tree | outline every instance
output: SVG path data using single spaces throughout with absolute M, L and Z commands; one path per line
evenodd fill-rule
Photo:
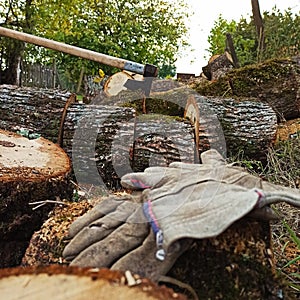
M 258 43 L 257 48 L 257 58 L 259 62 L 265 48 L 264 28 L 264 25 L 260 10 L 259 1 L 257 0 L 251 0 L 252 7 L 253 19 L 255 26 L 257 34 L 257 39 Z
M 18 72 L 20 65 L 21 60 L 25 46 L 22 42 L 15 40 L 0 38 L 0 83 L 14 84 L 18 84 Z M 13 28 L 22 30 L 26 32 L 30 32 L 33 26 L 32 19 L 32 0 L 19 1 L 9 0 L 0 1 L 0 25 L 6 25 Z
M 257 62 L 258 57 L 262 60 L 279 57 L 286 57 L 300 54 L 300 32 L 298 29 L 300 25 L 300 16 L 292 13 L 290 9 L 283 12 L 280 12 L 276 7 L 270 12 L 263 12 L 265 46 L 261 49 L 261 53 L 258 53 L 258 42 L 256 30 L 253 19 L 248 20 L 245 18 L 241 18 L 238 22 L 233 20 L 229 21 L 225 20 L 221 15 L 219 17 L 215 22 L 214 26 L 211 30 L 208 39 L 210 46 L 207 50 L 210 55 L 220 54 L 224 52 L 225 47 L 226 33 L 229 32 L 232 36 L 235 48 L 240 64 L 243 65 L 251 64 Z
M 176 67 L 173 63 L 172 65 L 163 65 L 160 67 L 158 77 L 161 78 L 169 78 L 169 77 L 171 78 L 175 76 L 176 74 Z
M 165 0 L 100 0 L 86 0 L 82 1 L 76 0 L 69 1 L 65 0 L 56 1 L 32 0 L 33 13 L 30 18 L 35 22 L 35 26 L 30 28 L 30 33 L 80 47 L 138 62 L 155 64 L 159 67 L 165 65 L 174 65 L 179 46 L 186 45 L 185 37 L 187 29 L 184 23 L 185 13 L 185 0 L 177 0 L 172 2 Z M 75 82 L 83 68 L 90 74 L 95 74 L 100 67 L 104 70 L 107 75 L 117 71 L 107 67 L 67 55 L 36 47 L 31 45 L 26 48 L 26 59 L 30 59 L 44 63 L 51 63 L 55 59 L 57 67 L 69 73 Z

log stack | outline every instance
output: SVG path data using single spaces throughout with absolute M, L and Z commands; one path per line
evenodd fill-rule
M 0 123 L 0 128 L 16 132 L 25 131 L 31 136 L 40 135 L 56 143 L 62 131 L 62 147 L 72 160 L 73 170 L 78 181 L 98 185 L 104 184 L 110 189 L 120 189 L 120 177 L 126 173 L 142 169 L 149 166 L 150 153 L 152 153 L 150 164 L 168 163 L 182 159 L 187 162 L 194 162 L 193 127 L 190 123 L 180 120 L 165 118 L 164 125 L 159 123 L 157 118 L 153 122 L 149 119 L 141 121 L 137 119 L 135 109 L 131 107 L 119 106 L 114 103 L 96 103 L 86 104 L 73 103 L 67 108 L 64 123 L 61 119 L 66 105 L 72 95 L 68 93 L 38 89 L 19 88 L 11 86 L 0 86 L 0 112 L 2 116 Z M 170 138 L 167 148 L 161 147 L 166 135 Z M 178 105 L 173 103 L 172 110 L 176 109 L 182 115 L 184 107 L 178 110 Z M 172 122 L 177 124 L 177 128 L 169 126 Z M 173 149 L 178 142 L 180 149 Z M 184 96 L 182 102 L 184 101 L 186 92 L 178 96 Z M 169 91 L 167 97 L 173 96 Z M 64 128 L 59 128 L 62 123 Z M 182 143 L 178 136 L 182 137 Z M 157 143 L 157 136 L 160 141 Z

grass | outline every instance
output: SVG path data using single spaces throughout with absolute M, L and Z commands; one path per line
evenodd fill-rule
M 295 296 L 300 296 L 300 215 L 299 208 L 292 207 L 284 203 L 273 205 L 273 209 L 282 217 L 279 221 L 272 221 L 271 229 L 273 244 L 273 249 L 277 272 L 285 277 L 288 284 Z M 241 153 L 232 160 L 245 167 L 251 174 L 257 175 L 266 180 L 284 186 L 295 188 L 300 188 L 300 138 L 299 138 L 280 142 L 273 148 L 270 148 L 267 157 L 267 163 L 263 165 L 260 161 L 253 161 L 245 159 Z
M 300 214 L 299 209 L 291 207 L 285 204 L 278 204 L 273 207 L 283 216 L 281 221 L 275 222 L 272 226 L 272 233 L 274 245 L 274 251 L 277 268 L 277 272 L 285 276 L 291 288 L 296 294 L 300 295 Z M 300 138 L 298 138 L 278 143 L 275 149 L 270 149 L 268 155 L 268 163 L 265 175 L 266 179 L 275 183 L 294 188 L 299 188 L 300 178 Z

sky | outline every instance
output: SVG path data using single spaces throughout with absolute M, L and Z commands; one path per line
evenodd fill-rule
M 215 22 L 222 13 L 222 17 L 228 20 L 234 20 L 239 21 L 241 17 L 249 17 L 252 13 L 251 0 L 201 0 L 186 0 L 191 9 L 195 13 L 190 17 L 190 21 L 186 21 L 188 26 L 190 27 L 189 34 L 189 42 L 192 46 L 186 51 L 180 51 L 182 57 L 178 59 L 176 63 L 177 73 L 193 73 L 197 76 L 201 73 L 202 67 L 206 65 L 207 61 L 204 56 L 209 56 L 209 53 L 204 50 L 209 48 L 209 44 L 207 41 L 211 28 L 213 28 Z M 274 6 L 283 11 L 289 8 L 291 8 L 294 13 L 298 13 L 300 10 L 300 0 L 261 0 L 259 1 L 261 13 L 264 11 L 271 11 Z

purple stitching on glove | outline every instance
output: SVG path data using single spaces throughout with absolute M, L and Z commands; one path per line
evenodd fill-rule
M 142 181 L 134 179 L 130 179 L 131 183 L 136 187 L 141 189 L 145 189 L 150 188 L 152 187 L 150 186 L 145 185 Z
M 156 257 L 158 260 L 163 261 L 165 258 L 165 252 L 163 248 L 162 250 L 163 238 L 163 232 L 160 228 L 157 220 L 153 212 L 152 208 L 152 204 L 151 200 L 149 200 L 143 204 L 143 210 L 144 214 L 149 222 L 154 233 L 156 238 L 156 244 L 158 249 L 156 253 Z
M 265 195 L 264 194 L 261 190 L 255 189 L 254 190 L 258 195 L 257 203 L 256 203 L 255 207 L 257 208 L 261 208 L 262 204 L 261 206 L 261 202 L 265 199 Z

